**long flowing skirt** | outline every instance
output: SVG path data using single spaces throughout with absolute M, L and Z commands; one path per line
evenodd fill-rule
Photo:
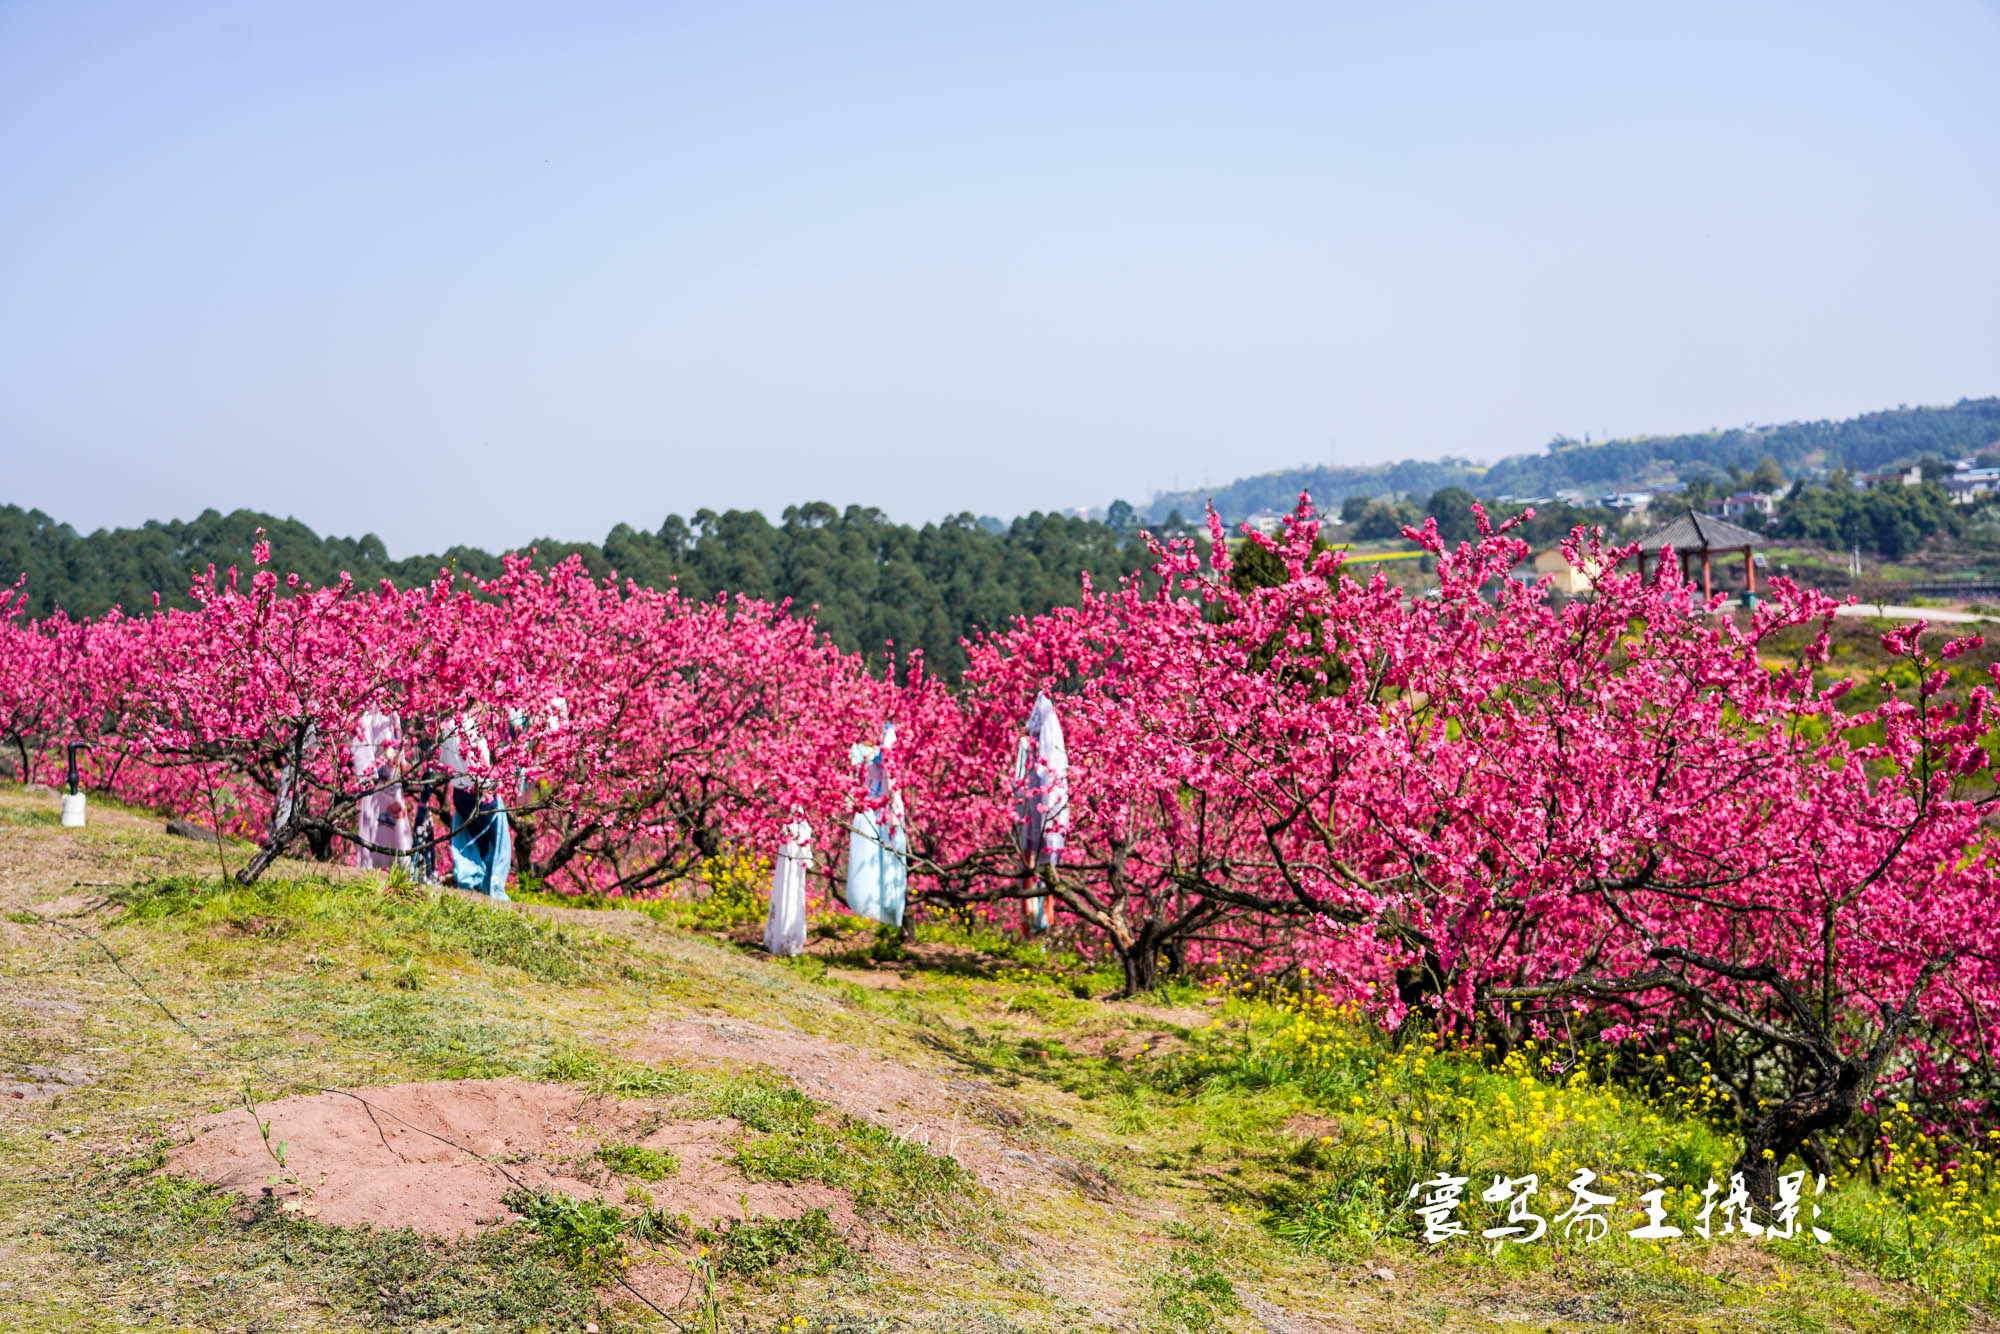
M 848 907 L 857 914 L 885 924 L 900 926 L 904 916 L 907 882 L 907 835 L 900 830 L 885 838 L 874 814 L 864 809 L 854 816 L 848 856 L 847 897 Z
M 451 840 L 454 882 L 461 888 L 486 894 L 500 901 L 507 901 L 505 886 L 511 864 L 511 833 L 504 808 L 493 798 L 481 800 L 473 793 L 454 788 L 451 793 L 454 830 Z
M 400 855 L 409 853 L 413 845 L 413 831 L 400 783 L 388 785 L 361 798 L 358 805 L 357 818 L 358 831 L 363 840 L 376 846 L 357 848 L 355 865 L 363 868 L 386 869 L 393 865 Z M 376 848 L 394 849 L 390 852 L 377 851 Z

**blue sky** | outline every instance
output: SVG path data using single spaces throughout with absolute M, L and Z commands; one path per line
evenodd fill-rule
M 2000 392 L 2000 7 L 1919 1 L 1903 5 L 570 5 L 0 4 L 0 501 L 38 506 L 85 529 L 242 505 L 296 515 L 326 532 L 379 532 L 396 552 L 581 537 L 707 507 L 868 502 L 903 520 L 1092 504 L 1299 463 L 1535 450 L 1553 434 L 1623 434 L 1818 417 Z

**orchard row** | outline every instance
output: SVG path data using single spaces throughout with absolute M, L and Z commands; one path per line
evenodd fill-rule
M 2000 889 L 1985 821 L 1995 793 L 1988 686 L 1957 686 L 1943 667 L 1964 645 L 1928 642 L 1920 625 L 1883 638 L 1913 687 L 1856 703 L 1827 671 L 1831 602 L 1780 581 L 1747 619 L 1725 616 L 1672 576 L 1642 581 L 1629 555 L 1576 532 L 1571 565 L 1599 572 L 1592 597 L 1568 602 L 1510 576 L 1525 547 L 1504 528 L 1449 549 L 1426 527 L 1441 586 L 1428 596 L 1346 576 L 1304 502 L 1283 536 L 1246 535 L 1271 578 L 1241 579 L 1219 523 L 1206 544 L 1155 545 L 1153 573 L 975 639 L 961 684 L 933 679 L 918 654 L 872 663 L 830 645 L 800 609 L 736 597 L 702 601 L 517 557 L 490 583 L 441 575 L 418 588 L 307 587 L 268 569 L 196 580 L 196 608 L 89 620 L 0 618 L 0 740 L 45 777 L 66 739 L 89 741 L 88 781 L 122 799 L 216 823 L 261 845 L 245 877 L 301 843 L 327 852 L 352 843 L 365 786 L 340 742 L 372 710 L 402 719 L 403 773 L 423 775 L 454 731 L 475 728 L 488 744 L 459 767 L 516 808 L 516 864 L 554 889 L 650 895 L 723 850 L 771 851 L 794 819 L 839 830 L 870 800 L 849 750 L 896 724 L 886 764 L 901 799 L 913 901 L 1000 915 L 1039 895 L 1084 947 L 1116 954 L 1134 991 L 1168 971 L 1229 963 L 1296 973 L 1394 1023 L 1414 1009 L 1445 1036 L 1506 1046 L 1553 1024 L 1675 1061 L 1706 1060 L 1743 1115 L 1748 1191 L 1768 1202 L 1788 1158 L 1823 1154 L 1891 1084 L 1943 1135 L 2000 1129 L 1991 1100 L 2000 984 Z M 1070 827 L 1060 866 L 1024 869 L 1012 832 L 1021 801 L 1012 760 L 1029 705 L 1048 691 L 1067 737 Z

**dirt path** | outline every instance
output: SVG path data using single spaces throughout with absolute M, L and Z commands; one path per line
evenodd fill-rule
M 1959 623 L 1974 623 L 1993 620 L 1993 616 L 1948 608 L 1907 606 L 1890 604 L 1862 603 L 1837 608 L 1835 614 L 1844 617 L 1873 618 L 1907 620 L 1924 620 L 1934 624 Z

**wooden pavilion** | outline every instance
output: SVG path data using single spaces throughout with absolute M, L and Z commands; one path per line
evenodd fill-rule
M 1756 593 L 1755 550 L 1767 545 L 1763 536 L 1753 531 L 1690 509 L 1639 538 L 1638 555 L 1640 577 L 1645 578 L 1648 555 L 1658 558 L 1665 549 L 1672 548 L 1684 581 L 1690 577 L 1690 561 L 1699 558 L 1700 578 L 1704 599 L 1713 594 L 1712 558 L 1718 553 L 1742 555 L 1745 575 L 1744 604 L 1754 606 Z

